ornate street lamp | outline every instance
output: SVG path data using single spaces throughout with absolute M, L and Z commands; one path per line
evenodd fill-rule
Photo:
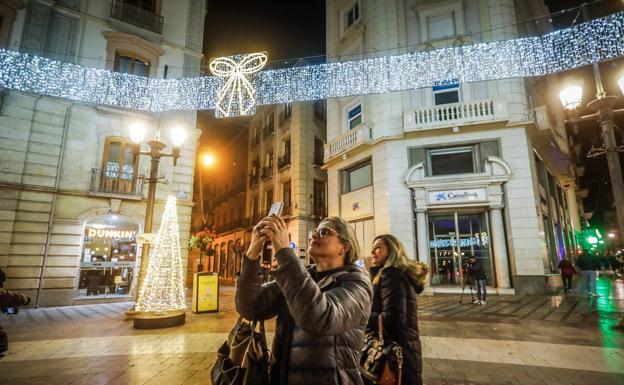
M 157 131 L 155 137 L 146 142 L 149 147 L 149 151 L 141 151 L 140 148 L 144 140 L 147 131 L 144 125 L 137 122 L 130 125 L 130 137 L 132 142 L 136 145 L 133 149 L 134 156 L 147 155 L 151 158 L 149 178 L 147 178 L 148 184 L 148 192 L 145 217 L 144 230 L 145 233 L 152 233 L 153 215 L 156 191 L 156 186 L 159 181 L 158 172 L 159 162 L 162 157 L 169 157 L 173 158 L 173 165 L 177 165 L 177 160 L 180 156 L 180 149 L 186 138 L 186 131 L 180 126 L 174 126 L 170 132 L 171 136 L 172 150 L 169 154 L 162 151 L 168 146 L 160 137 L 160 119 L 159 117 Z M 142 287 L 147 269 L 149 257 L 149 243 L 145 243 L 142 248 L 140 269 L 135 293 L 135 297 Z
M 578 123 L 584 121 L 598 122 L 601 128 L 602 146 L 598 148 L 592 147 L 587 155 L 588 158 L 606 155 L 613 195 L 614 196 L 618 227 L 621 241 L 624 234 L 624 184 L 619 157 L 619 152 L 624 152 L 624 145 L 617 145 L 614 129 L 614 116 L 624 115 L 624 109 L 613 110 L 613 106 L 621 97 L 607 95 L 604 89 L 598 65 L 594 62 L 593 69 L 597 92 L 595 99 L 587 104 L 588 108 L 595 112 L 591 115 L 580 116 L 578 109 L 581 105 L 582 95 L 582 87 L 578 85 L 571 85 L 562 90 L 559 95 L 561 102 L 569 117 L 565 122 L 573 124 L 575 133 L 578 129 Z M 624 75 L 617 80 L 620 90 L 624 95 Z

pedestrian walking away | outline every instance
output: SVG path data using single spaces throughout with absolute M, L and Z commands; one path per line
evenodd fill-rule
M 409 260 L 403 244 L 394 236 L 389 234 L 377 236 L 373 243 L 371 253 L 371 276 L 373 284 L 373 298 L 370 316 L 367 327 L 367 332 L 378 333 L 379 317 L 383 320 L 383 338 L 399 344 L 403 351 L 402 384 L 422 385 L 422 354 L 417 315 L 417 295 L 423 291 L 428 273 L 428 267 L 424 264 Z
M 559 262 L 558 267 L 560 270 L 561 275 L 564 286 L 564 292 L 567 293 L 572 291 L 572 278 L 576 272 L 574 266 L 570 260 L 566 259 L 563 259 Z
M 473 281 L 476 285 L 477 289 L 477 298 L 473 303 L 480 305 L 486 305 L 487 291 L 486 287 L 487 281 L 487 276 L 484 267 L 483 261 L 477 258 L 473 255 L 468 253 L 467 255 L 468 259 L 466 267 L 467 272 L 471 276 Z
M 596 272 L 600 267 L 600 262 L 596 256 L 590 253 L 582 253 L 577 259 L 576 265 L 581 269 L 583 278 L 584 287 L 588 296 L 594 296 L 598 297 L 599 295 L 596 291 Z
M 272 216 L 263 219 L 254 227 L 250 246 L 243 258 L 235 296 L 236 310 L 245 318 L 251 320 L 264 320 L 277 317 L 274 341 L 272 345 L 273 358 L 270 371 L 270 384 L 335 385 L 363 384 L 358 368 L 360 352 L 362 348 L 371 305 L 372 289 L 370 279 L 365 270 L 355 264 L 360 255 L 355 232 L 346 221 L 337 217 L 325 218 L 311 235 L 307 252 L 314 264 L 306 269 L 301 260 L 289 246 L 289 236 L 287 226 L 281 217 Z M 259 276 L 261 247 L 265 241 L 270 241 L 278 267 L 274 272 L 274 280 L 263 285 Z

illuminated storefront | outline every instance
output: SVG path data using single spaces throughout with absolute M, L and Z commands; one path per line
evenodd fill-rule
M 122 216 L 109 214 L 97 218 L 87 223 L 85 227 L 81 258 L 77 297 L 94 296 L 106 297 L 117 296 L 128 296 L 136 268 L 137 244 L 136 238 L 139 228 L 135 222 Z

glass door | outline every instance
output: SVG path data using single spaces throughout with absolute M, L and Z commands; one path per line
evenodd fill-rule
M 489 241 L 489 230 L 486 212 L 465 213 L 454 212 L 441 214 L 432 214 L 428 215 L 429 235 L 429 245 L 431 261 L 432 285 L 462 285 L 464 273 L 462 267 L 466 262 L 469 255 L 473 255 L 484 264 L 484 268 L 488 277 L 488 284 L 494 284 L 494 279 L 491 267 L 491 257 Z

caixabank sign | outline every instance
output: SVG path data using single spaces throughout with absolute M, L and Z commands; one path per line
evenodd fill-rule
M 486 189 L 482 188 L 478 189 L 465 189 L 457 190 L 435 191 L 428 191 L 428 203 L 433 205 L 440 204 L 472 203 L 473 202 L 483 202 L 487 201 L 487 196 Z

